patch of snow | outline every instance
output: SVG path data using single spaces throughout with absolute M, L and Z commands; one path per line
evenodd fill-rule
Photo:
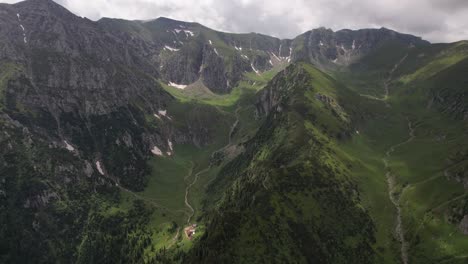
M 251 63 L 251 67 L 256 74 L 259 75 L 260 75 L 260 71 L 259 71 L 254 67 L 253 63 Z
M 159 115 L 164 116 L 168 115 L 167 114 L 167 110 L 158 110 Z
M 170 46 L 165 45 L 164 49 L 171 51 L 179 51 L 180 49 L 170 47 Z
M 360 134 L 358 130 L 356 130 L 356 134 Z
M 162 151 L 156 146 L 154 146 L 151 150 L 151 151 L 154 155 L 161 156 L 163 155 Z
M 241 51 L 242 51 L 242 47 L 237 47 L 236 45 L 234 46 L 236 50 Z
M 153 114 L 155 117 L 161 120 L 161 117 L 157 114 Z
M 219 56 L 219 54 L 216 48 L 214 48 L 214 52 L 217 53 L 215 54 Z
M 20 22 L 20 26 L 23 32 L 23 39 L 24 43 L 27 43 L 27 41 L 25 29 L 23 25 L 22 26 L 21 21 L 19 13 L 17 13 L 18 21 Z
M 280 44 L 278 52 L 278 56 L 281 57 L 282 44 Z M 276 56 L 275 55 L 275 57 L 276 57 Z
M 353 51 L 356 47 L 355 44 L 355 40 L 353 40 L 352 47 Z
M 269 62 L 273 67 L 273 64 L 271 60 L 270 58 Z
M 178 33 L 183 32 L 185 33 L 187 37 L 191 36 L 193 37 L 195 35 L 192 31 L 183 29 L 182 30 L 180 29 L 174 29 L 174 30 L 178 35 Z
M 180 89 L 184 89 L 188 86 L 187 85 L 172 83 L 174 82 L 169 82 L 169 83 L 168 85 L 172 87 L 174 87 Z
M 336 63 L 337 63 L 338 59 L 337 57 L 336 59 L 335 59 L 331 62 Z
M 319 43 L 320 46 L 324 46 L 323 42 L 321 40 Z
M 212 45 L 212 41 L 210 40 L 209 39 L 209 44 Z
M 245 55 L 241 55 L 241 57 L 247 60 L 249 60 L 249 58 Z
M 100 161 L 96 161 L 96 167 L 99 172 L 101 175 L 105 175 L 103 170 L 101 166 L 101 162 Z
M 67 150 L 72 152 L 76 149 L 71 145 L 65 140 L 64 141 L 65 145 Z
M 281 60 L 276 54 L 272 53 L 273 57 L 275 57 L 278 61 L 282 61 Z
M 187 36 L 188 38 L 188 36 L 192 36 L 193 37 L 195 35 L 194 32 L 193 32 L 189 30 L 184 30 L 184 31 Z
M 168 145 L 172 153 L 173 149 L 173 145 L 171 141 L 169 139 L 168 141 Z

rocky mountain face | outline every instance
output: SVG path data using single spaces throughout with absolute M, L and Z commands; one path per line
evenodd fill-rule
M 390 42 L 396 42 L 408 47 L 417 46 L 424 46 L 430 43 L 412 35 L 402 34 L 385 28 L 375 29 L 350 30 L 346 29 L 334 32 L 330 29 L 320 28 L 306 32 L 293 40 L 293 60 L 304 60 L 312 63 L 320 67 L 327 68 L 335 66 L 348 66 L 357 61 L 364 56 L 377 49 L 384 44 Z
M 269 70 L 279 65 L 285 65 L 298 61 L 307 61 L 325 69 L 349 65 L 388 41 L 394 41 L 409 46 L 416 46 L 430 44 L 420 38 L 385 29 L 342 30 L 335 32 L 329 29 L 322 28 L 309 31 L 293 39 L 280 39 L 255 33 L 245 34 L 234 34 L 215 31 L 196 23 L 190 23 L 163 18 L 147 21 L 129 21 L 105 18 L 97 22 L 115 35 L 120 35 L 130 41 L 129 45 L 136 45 L 159 69 L 160 74 L 166 82 L 187 86 L 201 79 L 206 87 L 217 93 L 228 93 L 241 79 L 244 72 L 254 72 L 258 74 Z
M 142 172 L 137 172 L 134 162 L 142 163 L 145 155 L 153 145 L 157 144 L 168 149 L 167 140 L 170 136 L 162 130 L 150 130 L 144 128 L 144 114 L 150 115 L 164 109 L 172 97 L 153 81 L 157 74 L 156 69 L 135 50 L 128 46 L 120 39 L 107 33 L 91 21 L 77 17 L 52 1 L 41 0 L 23 2 L 13 5 L 1 5 L 0 10 L 3 14 L 1 20 L 1 62 L 5 79 L 2 85 L 2 109 L 10 117 L 26 124 L 35 132 L 67 147 L 74 144 L 80 146 L 79 152 L 86 156 L 92 164 L 102 159 L 103 151 L 115 152 L 113 145 L 118 141 L 117 146 L 131 157 L 127 161 L 116 166 L 109 166 L 109 174 L 114 168 L 118 178 L 141 177 Z M 119 124 L 112 125 L 119 119 Z M 110 130 L 115 137 L 110 136 Z
M 206 232 L 189 252 L 173 257 L 191 262 L 270 262 L 297 259 L 303 262 L 336 263 L 380 263 L 388 247 L 393 257 L 398 243 L 389 227 L 374 219 L 393 219 L 393 215 L 376 213 L 366 202 L 388 197 L 384 178 L 373 187 L 374 178 L 363 178 L 370 167 L 372 176 L 382 175 L 380 157 L 394 140 L 407 140 L 407 119 L 415 120 L 416 136 L 426 136 L 425 144 L 463 142 L 459 127 L 448 132 L 424 119 L 423 111 L 466 124 L 468 113 L 465 88 L 468 51 L 466 43 L 431 45 L 422 39 L 383 28 L 333 31 L 325 28 L 314 29 L 292 39 L 280 39 L 255 33 L 235 34 L 216 31 L 199 24 L 160 18 L 149 21 L 132 21 L 104 18 L 96 22 L 76 16 L 51 0 L 29 0 L 12 5 L 0 3 L 0 238 L 0 263 L 48 262 L 107 263 L 127 262 L 168 263 L 163 257 L 171 249 L 179 252 L 178 236 L 187 211 L 181 210 L 182 221 L 170 223 L 167 233 L 154 231 L 153 210 L 158 207 L 158 221 L 173 213 L 152 198 L 141 201 L 151 174 L 158 174 L 160 168 L 168 170 L 169 181 L 175 180 L 180 170 L 187 169 L 191 172 L 181 178 L 186 185 L 200 165 L 176 155 L 179 150 L 185 155 L 226 155 L 199 172 L 208 171 L 213 178 L 203 183 L 210 194 L 204 203 L 206 215 L 197 215 L 197 220 L 206 222 Z M 449 156 L 440 155 L 450 166 L 443 169 L 444 175 L 467 186 L 467 148 L 461 143 Z M 468 203 L 459 198 L 447 214 L 448 221 L 467 234 Z M 217 102 L 203 102 L 171 95 L 167 86 L 186 93 L 196 86 L 208 88 Z M 398 103 L 383 105 L 389 95 L 406 99 L 408 107 L 398 112 Z M 157 254 L 154 246 L 163 236 L 171 241 Z M 227 131 L 229 144 L 216 151 L 222 144 L 216 141 Z M 229 94 L 241 84 L 249 85 L 250 91 Z M 186 195 L 180 199 L 186 206 L 191 198 L 188 189 L 177 191 Z M 154 156 L 167 158 L 171 162 L 150 164 Z M 346 143 L 357 149 L 364 145 L 363 156 L 354 153 Z M 256 87 L 257 80 L 267 79 L 265 87 Z M 263 259 L 257 253 L 266 251 L 273 252 Z M 391 138 L 387 140 L 381 131 L 391 131 Z M 420 238 L 417 233 L 413 240 L 415 249 Z M 380 129 L 373 131 L 369 119 Z M 361 127 L 366 137 L 359 138 Z M 275 77 L 264 77 L 280 71 Z
M 210 124 L 202 124 L 198 115 L 184 116 L 184 120 L 177 120 L 168 107 L 175 102 L 174 98 L 163 89 L 156 80 L 160 75 L 158 67 L 148 60 L 140 45 L 129 45 L 125 36 L 113 35 L 97 23 L 74 15 L 53 1 L 47 0 L 31 0 L 12 5 L 0 4 L 0 117 L 2 153 L 0 158 L 1 225 L 9 228 L 0 231 L 4 240 L 0 246 L 0 252 L 23 252 L 14 255 L 17 259 L 3 259 L 3 253 L 0 262 L 24 262 L 38 257 L 42 252 L 50 252 L 61 239 L 48 237 L 52 229 L 62 230 L 69 236 L 79 240 L 84 228 L 83 223 L 92 210 L 89 204 L 95 204 L 95 199 L 112 200 L 113 185 L 128 190 L 141 191 L 146 186 L 149 173 L 148 158 L 155 155 L 172 156 L 174 145 L 188 143 L 201 147 L 211 142 L 216 129 Z M 55 259 L 68 258 L 63 247 L 64 251 L 56 254 Z M 73 207 L 79 211 L 71 217 L 68 209 Z M 18 241 L 27 240 L 36 246 L 25 243 L 20 246 Z M 67 245 L 76 245 L 77 240 L 69 240 Z

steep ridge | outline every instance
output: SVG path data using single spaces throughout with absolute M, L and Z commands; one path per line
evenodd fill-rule
M 272 81 L 263 93 L 271 96 L 260 96 L 259 108 L 261 113 L 267 113 L 265 121 L 254 138 L 246 144 L 246 151 L 226 166 L 210 187 L 212 195 L 218 190 L 227 189 L 219 198 L 218 206 L 208 214 L 209 222 L 205 232 L 186 261 L 196 263 L 203 263 L 215 260 L 228 263 L 270 261 L 286 261 L 293 258 L 300 263 L 315 261 L 325 263 L 373 263 L 373 254 L 372 246 L 374 226 L 367 213 L 358 206 L 359 194 L 349 174 L 344 161 L 334 156 L 337 139 L 355 131 L 353 125 L 361 119 L 354 114 L 351 104 L 344 101 L 349 92 L 322 72 L 306 64 L 291 65 Z M 348 98 L 360 100 L 360 96 L 351 94 Z M 322 118 L 313 118 L 320 113 L 327 116 Z M 263 105 L 273 106 L 264 111 Z M 336 220 L 347 218 L 346 223 Z M 269 254 L 257 254 L 267 250 Z M 327 233 L 326 237 L 318 238 Z
M 50 0 L 31 0 L 12 5 L 0 4 L 0 236 L 0 263 L 55 262 L 83 263 L 258 262 L 393 263 L 464 262 L 466 258 L 466 236 L 468 232 L 467 167 L 467 132 L 466 72 L 468 57 L 466 42 L 431 45 L 419 38 L 385 29 L 343 30 L 335 32 L 322 28 L 307 32 L 289 41 L 258 34 L 234 34 L 215 31 L 198 24 L 162 18 L 149 21 L 132 21 L 105 19 L 95 22 L 76 16 Z M 197 233 L 190 240 L 180 234 L 187 221 L 198 224 Z M 417 120 L 417 137 L 401 146 L 408 136 L 407 119 Z M 390 188 L 386 187 L 385 174 L 392 179 Z M 392 107 L 386 109 L 381 98 Z

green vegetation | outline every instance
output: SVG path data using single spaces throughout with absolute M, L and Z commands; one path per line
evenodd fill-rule
M 0 109 L 2 109 L 5 104 L 4 98 L 5 98 L 6 87 L 8 83 L 8 81 L 14 77 L 17 73 L 21 71 L 21 67 L 15 63 L 3 61 L 0 61 Z
M 405 263 L 406 254 L 409 263 L 464 263 L 467 259 L 468 237 L 461 232 L 459 224 L 468 213 L 468 191 L 462 184 L 467 182 L 468 156 L 468 102 L 466 90 L 468 66 L 468 44 L 464 42 L 413 47 L 388 41 L 349 67 L 323 70 L 304 62 L 277 65 L 271 70 L 258 74 L 254 72 L 240 73 L 241 78 L 229 94 L 214 94 L 199 80 L 185 89 L 177 89 L 157 80 L 154 89 L 168 98 L 154 105 L 139 97 L 105 115 L 64 112 L 57 117 L 50 112 L 24 108 L 15 97 L 5 97 L 5 87 L 23 68 L 8 62 L 0 62 L 0 110 L 23 122 L 24 127 L 8 120 L 5 114 L 0 122 L 0 263 L 24 263 L 33 259 L 39 262 L 120 263 Z M 244 48 L 243 54 L 261 59 L 269 58 L 269 54 L 248 45 L 275 47 L 279 40 L 254 34 L 226 34 L 207 29 L 197 23 L 185 23 L 197 36 L 193 42 L 184 43 L 183 52 L 189 54 L 210 40 L 223 57 L 226 74 L 233 73 L 236 53 L 232 45 Z M 126 22 L 110 23 L 105 18 L 100 24 L 148 40 L 160 36 L 164 42 L 172 33 L 159 23 Z M 46 78 L 52 71 L 45 59 L 53 55 L 37 52 L 34 68 L 39 70 L 40 78 Z M 163 155 L 152 155 L 148 150 L 154 142 L 162 145 Z M 296 52 L 306 52 L 300 36 L 293 44 Z M 164 107 L 168 114 L 163 118 L 154 116 L 155 107 Z M 196 233 L 189 239 L 184 229 L 197 223 Z M 65 138 L 80 150 L 75 152 L 63 148 Z M 193 66 L 196 59 L 184 57 L 184 65 Z M 107 173 L 99 173 L 95 165 L 98 159 Z M 171 52 L 163 52 L 160 60 L 170 59 Z M 26 127 L 41 127 L 36 132 Z M 28 82 L 18 88 L 28 89 Z
M 274 81 L 276 85 L 273 89 L 285 89 L 281 103 L 284 107 L 281 113 L 270 114 L 253 139 L 246 144 L 246 151 L 224 167 L 209 188 L 211 200 L 217 201 L 216 209 L 208 210 L 209 224 L 204 235 L 189 256 L 190 262 L 222 261 L 226 263 L 246 262 L 250 263 L 279 261 L 284 262 L 293 259 L 299 263 L 311 261 L 330 263 L 372 263 L 373 225 L 364 209 L 358 205 L 355 190 L 346 165 L 347 159 L 339 160 L 334 153 L 338 150 L 334 140 L 329 135 L 339 127 L 345 129 L 349 125 L 338 116 L 333 116 L 334 108 L 307 94 L 328 91 L 330 96 L 339 90 L 338 84 L 319 71 L 307 65 L 298 65 L 287 69 L 288 74 L 280 77 Z M 313 118 L 318 111 L 330 115 L 331 119 L 319 119 Z M 329 240 L 319 241 L 321 231 L 332 235 Z M 340 103 L 344 99 L 335 94 L 333 99 Z M 320 186 L 320 188 L 309 188 L 308 186 Z M 287 88 L 281 85 L 289 83 Z M 347 221 L 341 221 L 345 216 Z

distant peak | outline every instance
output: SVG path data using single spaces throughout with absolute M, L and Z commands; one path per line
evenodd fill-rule
M 330 28 L 327 28 L 322 26 L 322 27 L 317 28 L 313 29 L 312 30 L 312 31 L 323 32 L 332 32 L 334 31 Z
M 34 13 L 35 12 L 41 11 L 45 11 L 56 16 L 60 16 L 62 17 L 67 16 L 71 16 L 75 17 L 75 15 L 69 11 L 64 7 L 52 0 L 24 0 L 26 1 L 19 2 L 13 5 L 21 10 L 25 10 L 25 11 Z
M 18 2 L 17 5 L 56 5 L 61 6 L 52 0 L 24 0 L 26 1 Z

